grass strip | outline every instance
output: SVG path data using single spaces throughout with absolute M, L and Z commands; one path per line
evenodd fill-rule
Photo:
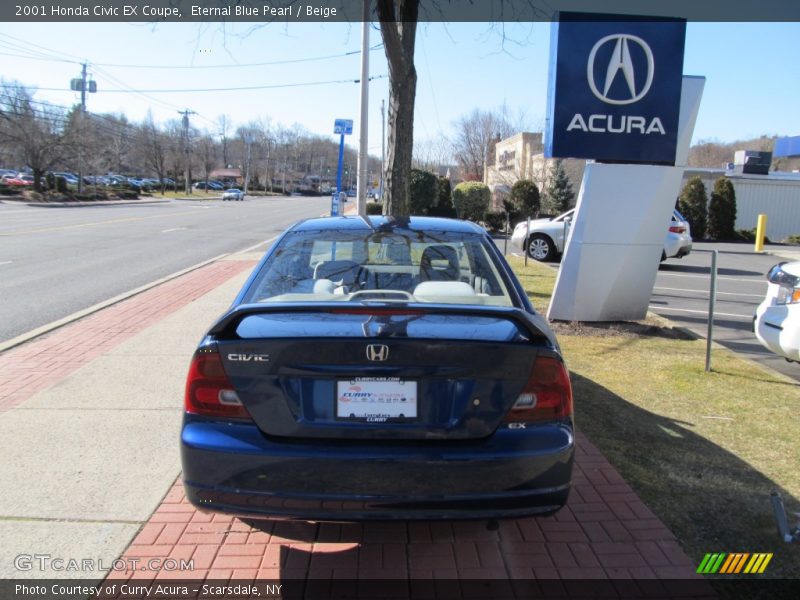
M 782 542 L 778 535 L 770 503 L 770 492 L 779 491 L 789 511 L 800 511 L 800 385 L 720 347 L 714 347 L 713 372 L 704 372 L 705 340 L 693 339 L 668 325 L 645 323 L 606 326 L 553 324 L 573 379 L 576 423 L 662 521 L 675 533 L 686 552 L 699 563 L 708 552 L 772 552 L 776 553 L 763 577 L 800 578 L 800 547 Z M 537 310 L 545 313 L 555 281 L 554 268 L 510 256 L 510 262 Z

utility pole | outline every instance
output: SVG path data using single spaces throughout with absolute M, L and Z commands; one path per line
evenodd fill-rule
M 79 118 L 81 138 L 83 133 L 83 129 L 86 113 L 86 91 L 87 69 L 87 64 L 84 60 L 82 67 L 82 73 L 81 78 L 82 82 L 81 87 L 81 113 Z M 79 144 L 79 152 L 78 193 L 83 194 L 83 167 L 82 144 Z
M 82 112 L 85 113 L 86 109 L 86 91 L 87 69 L 87 64 L 85 61 L 82 66 L 82 74 L 81 97 L 81 102 Z
M 185 194 L 189 196 L 191 189 L 191 166 L 189 140 L 189 114 L 196 114 L 195 112 L 188 109 L 183 110 L 185 111 L 178 111 L 178 113 L 183 115 L 182 121 L 183 129 L 184 152 L 185 160 Z
M 357 213 L 362 216 L 366 216 L 366 199 L 368 183 L 367 179 L 368 159 L 368 102 L 369 80 L 369 29 L 370 25 L 369 18 L 369 0 L 363 0 L 362 23 L 361 70 L 360 134 L 356 180 L 357 188 Z
M 247 195 L 250 175 L 251 149 L 253 138 L 252 133 L 247 133 L 244 137 L 247 147 L 247 155 L 245 169 L 244 191 L 245 195 Z
M 382 202 L 383 198 L 384 176 L 385 154 L 385 100 L 382 99 L 381 104 L 381 123 L 382 127 L 381 142 L 381 167 L 379 189 L 379 196 Z
M 87 82 L 87 62 L 82 63 L 81 77 L 72 79 L 69 87 L 74 91 L 80 91 L 81 95 L 81 109 L 79 117 L 79 137 L 82 137 L 83 130 L 86 113 L 86 94 L 87 90 L 91 93 L 95 93 L 97 89 L 95 81 L 91 80 Z M 79 167 L 78 180 L 79 178 L 78 191 L 80 195 L 83 191 L 83 166 L 82 147 L 79 143 Z

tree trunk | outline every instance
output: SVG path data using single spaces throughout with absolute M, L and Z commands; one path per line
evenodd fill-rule
M 34 191 L 40 193 L 42 192 L 41 179 L 44 174 L 41 168 L 32 167 L 33 174 L 34 180 Z
M 384 168 L 384 213 L 396 217 L 409 216 L 411 207 L 409 178 L 412 161 L 414 112 L 417 76 L 414 64 L 414 52 L 419 0 L 377 0 L 377 11 L 389 70 L 390 88 L 388 128 L 388 147 L 387 158 Z
M 411 205 L 409 176 L 412 163 L 413 143 L 414 105 L 416 86 L 416 74 L 412 66 L 411 74 L 401 80 L 392 80 L 388 112 L 388 151 L 384 177 L 385 184 L 384 213 L 396 217 L 409 215 Z

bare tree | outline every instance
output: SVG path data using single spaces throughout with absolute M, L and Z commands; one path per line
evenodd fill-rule
M 67 118 L 64 109 L 34 100 L 31 92 L 25 87 L 17 83 L 9 84 L 2 82 L 0 94 L 0 140 L 11 147 L 19 160 L 33 171 L 34 183 L 34 191 L 41 192 L 41 177 L 56 164 L 70 154 L 74 148 L 74 140 L 66 126 Z
M 140 130 L 142 155 L 144 160 L 143 161 L 147 168 L 155 173 L 159 179 L 161 192 L 163 196 L 165 189 L 165 184 L 164 180 L 166 176 L 167 166 L 167 140 L 165 135 L 156 125 L 149 110 L 147 116 Z
M 105 171 L 106 170 L 116 173 L 122 172 L 125 168 L 132 145 L 132 127 L 125 115 L 120 115 L 111 118 L 108 128 L 108 157 Z
M 457 161 L 462 168 L 465 176 L 477 180 L 483 180 L 484 174 L 484 166 L 488 163 L 494 163 L 492 154 L 496 140 L 508 137 L 515 132 L 515 127 L 508 115 L 506 108 L 493 111 L 476 109 L 467 116 L 463 116 L 454 123 L 456 132 L 453 141 L 453 153 Z
M 228 135 L 232 126 L 231 119 L 228 115 L 221 115 L 217 117 L 218 133 L 221 139 L 221 144 L 223 164 L 223 168 L 227 168 L 229 164 L 229 140 Z
M 186 158 L 184 151 L 184 136 L 182 123 L 176 120 L 171 120 L 166 124 L 167 147 L 167 159 L 174 182 L 173 187 L 176 193 L 178 190 L 178 183 L 181 173 L 185 172 L 184 165 Z
M 253 144 L 258 142 L 260 135 L 259 133 L 260 127 L 257 122 L 251 122 L 238 128 L 236 132 L 237 137 L 240 142 L 241 154 L 241 164 L 244 170 L 244 192 L 247 193 L 249 187 L 251 174 L 253 173 L 252 166 Z
M 208 183 L 210 175 L 217 163 L 217 148 L 215 143 L 211 136 L 207 134 L 200 137 L 197 143 L 198 155 L 204 178 L 206 185 L 206 192 L 208 192 Z

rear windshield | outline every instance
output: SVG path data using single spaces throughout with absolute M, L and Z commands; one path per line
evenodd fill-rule
M 315 231 L 291 232 L 282 239 L 249 288 L 244 299 L 248 303 L 268 302 L 349 301 L 427 302 L 503 306 L 514 306 L 506 285 L 483 236 L 461 233 L 378 230 L 374 231 Z

